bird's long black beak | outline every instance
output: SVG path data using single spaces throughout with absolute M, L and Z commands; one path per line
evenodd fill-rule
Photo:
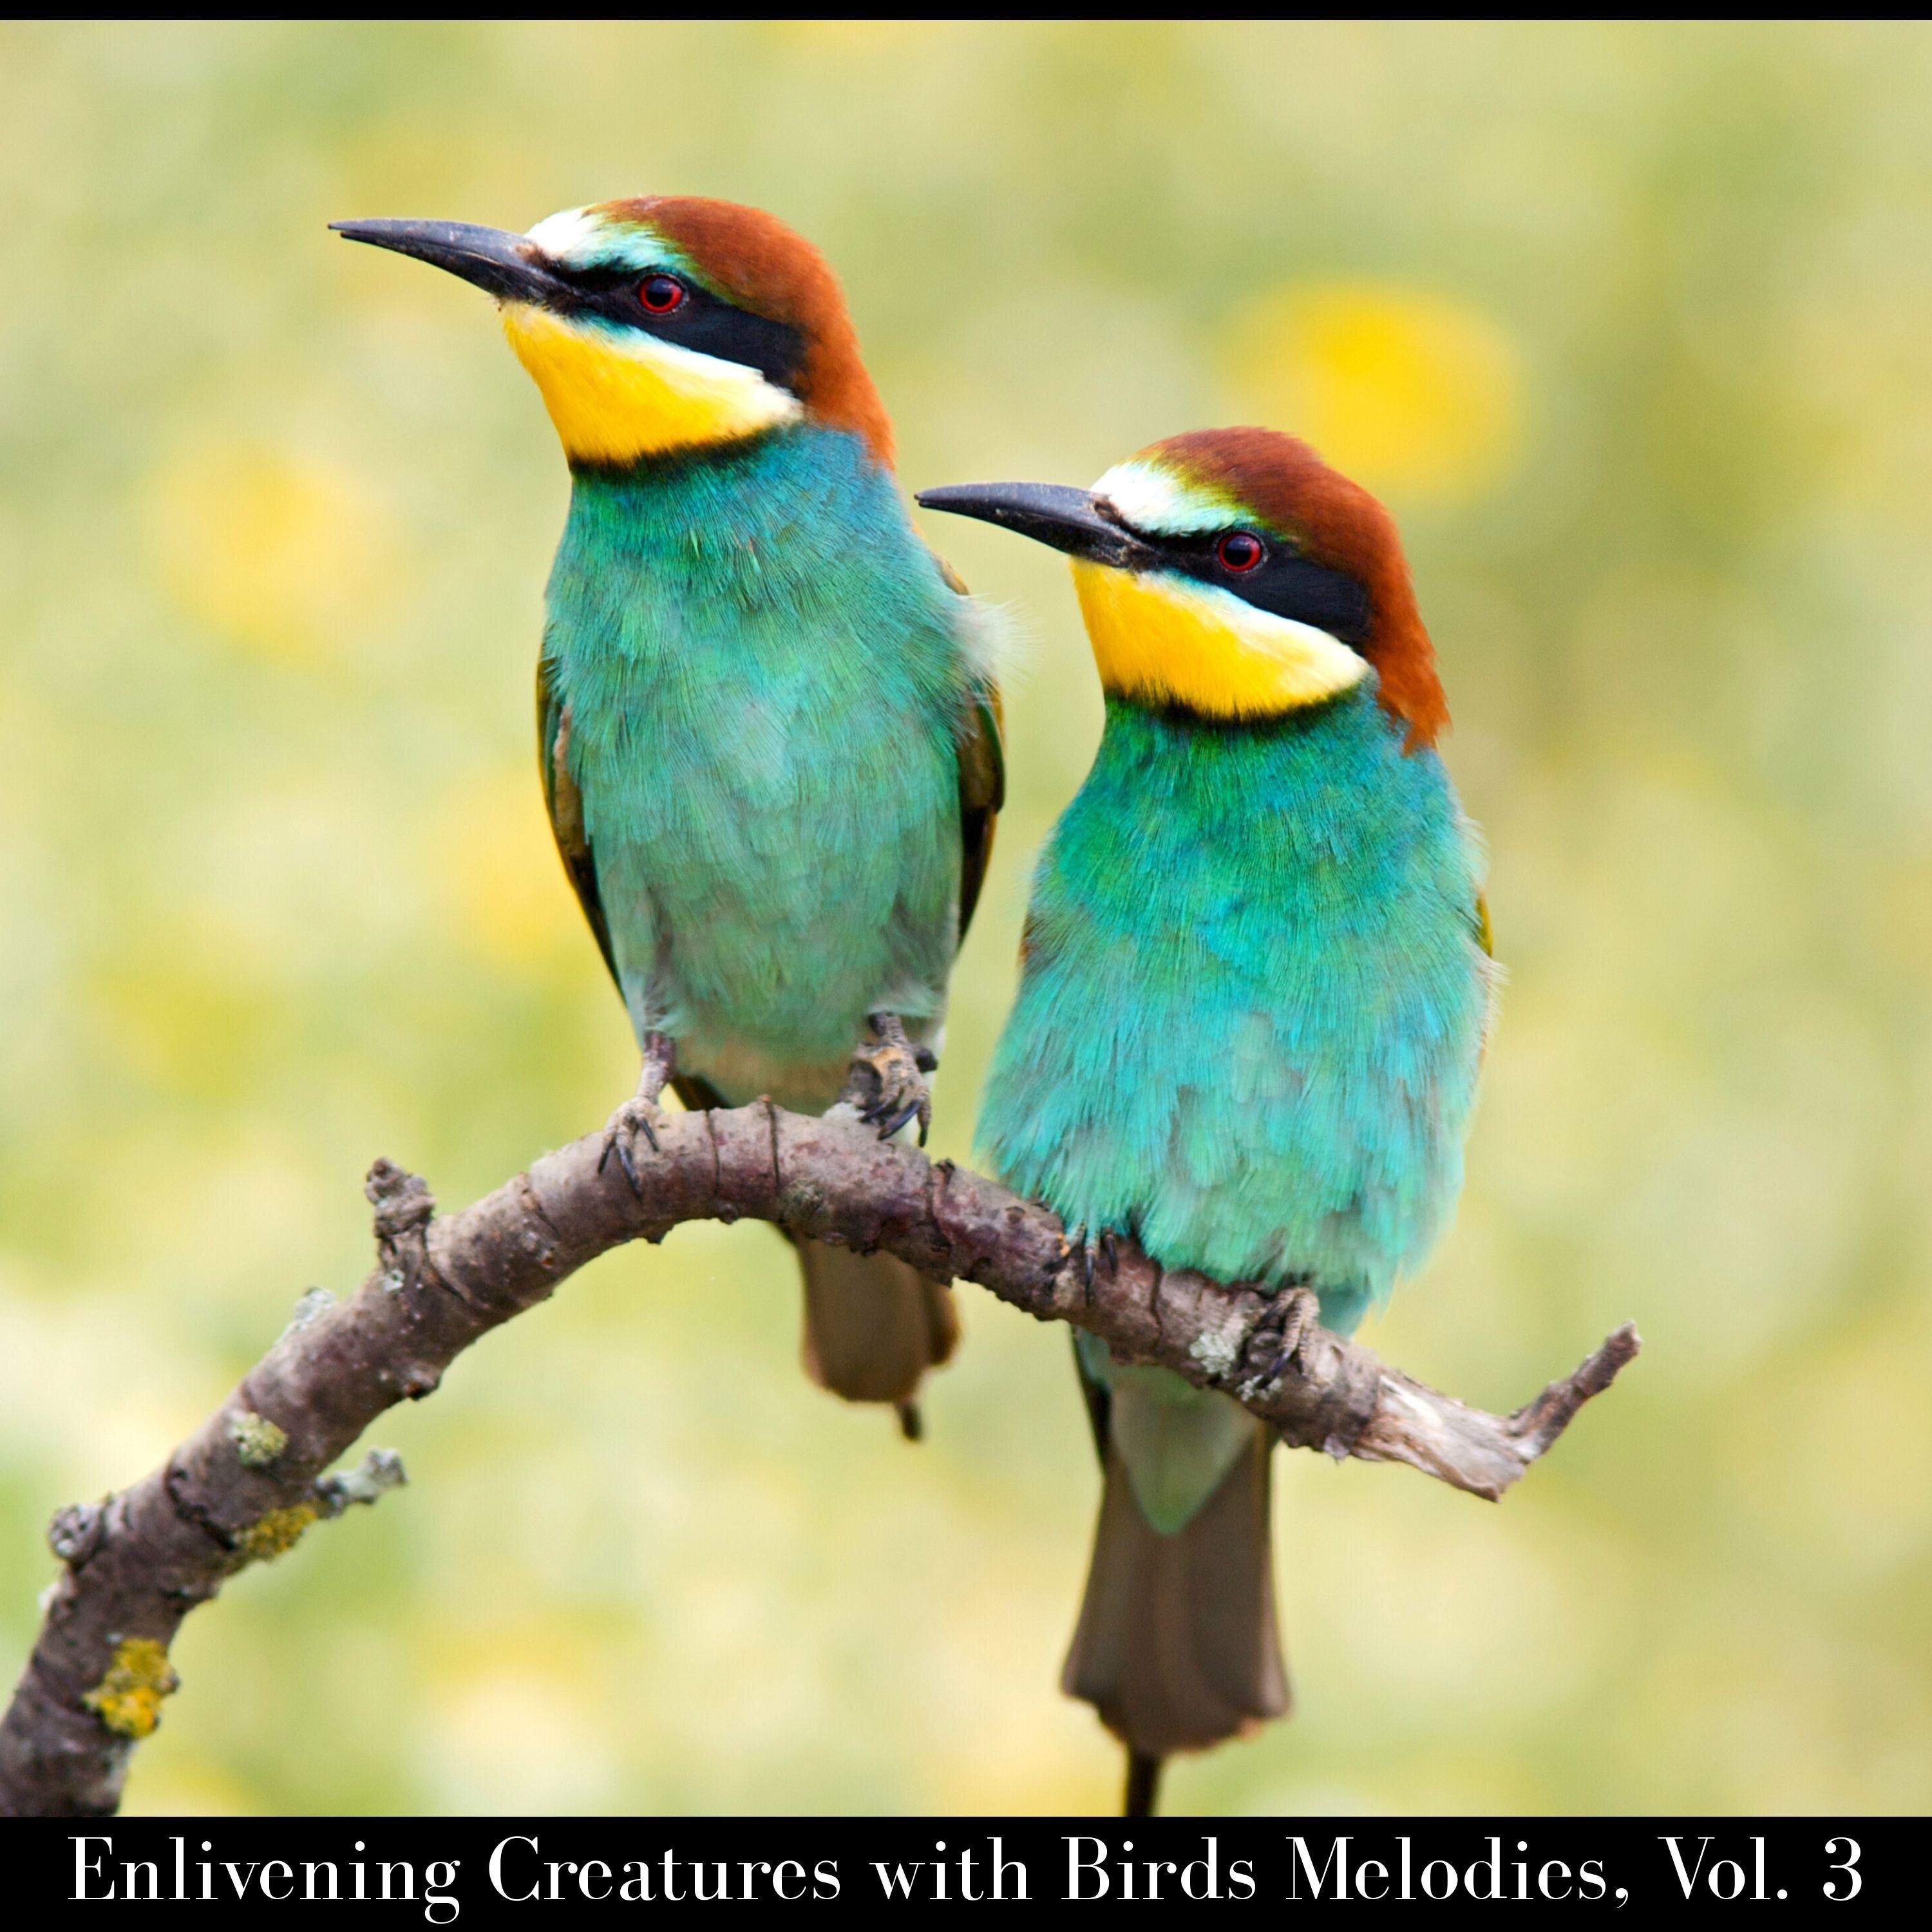
M 1102 500 L 1089 491 L 1071 487 L 1022 482 L 944 485 L 919 493 L 916 500 L 922 507 L 980 518 L 1000 525 L 1076 556 L 1127 569 L 1154 567 L 1159 561 L 1156 553 L 1109 514 Z
M 545 266 L 526 236 L 481 225 L 433 220 L 376 218 L 333 223 L 332 228 L 346 238 L 415 256 L 454 274 L 500 299 L 559 307 L 569 297 L 568 286 Z

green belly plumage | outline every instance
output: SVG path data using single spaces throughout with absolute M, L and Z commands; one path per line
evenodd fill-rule
M 1034 885 L 1024 981 L 988 1084 L 979 1136 L 997 1172 L 1074 1226 L 1128 1234 L 1166 1267 L 1198 1268 L 1219 1279 L 1313 1287 L 1327 1324 L 1345 1333 L 1426 1253 L 1454 1203 L 1490 995 L 1491 970 L 1477 931 L 1478 849 L 1436 753 L 1408 752 L 1367 685 L 1324 706 L 1239 727 L 1112 701 L 1094 770 L 1056 830 Z M 1204 1502 L 1246 1438 L 1235 1406 L 1083 1350 L 1084 1368 L 1113 1389 L 1115 1436 L 1148 1520 L 1172 1533 Z
M 664 1031 L 678 1042 L 680 1066 L 735 1102 L 767 1091 L 783 1104 L 821 1109 L 835 1095 L 870 1012 L 898 1012 L 916 1036 L 938 1027 L 957 937 L 961 867 L 958 749 L 971 676 L 969 612 L 908 526 L 891 479 L 848 434 L 804 428 L 704 458 L 643 466 L 616 476 L 580 472 L 550 586 L 545 670 L 569 724 L 567 749 L 617 976 L 637 1031 Z

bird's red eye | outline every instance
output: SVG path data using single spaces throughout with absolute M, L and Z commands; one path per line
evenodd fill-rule
M 1237 530 L 1222 535 L 1216 547 L 1216 556 L 1223 568 L 1232 573 L 1242 574 L 1252 571 L 1260 565 L 1266 555 L 1264 546 L 1258 538 L 1247 531 Z
M 681 307 L 687 298 L 688 292 L 683 283 L 672 275 L 662 274 L 650 275 L 640 284 L 637 292 L 639 302 L 646 310 L 655 314 L 668 314 Z

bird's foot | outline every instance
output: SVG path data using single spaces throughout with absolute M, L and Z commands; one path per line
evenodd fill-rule
M 1084 1302 L 1090 1307 L 1094 1297 L 1094 1285 L 1097 1267 L 1103 1262 L 1110 1276 L 1118 1274 L 1118 1261 L 1116 1234 L 1112 1229 L 1100 1229 L 1090 1233 L 1083 1224 L 1064 1234 L 1060 1245 L 1060 1265 L 1064 1268 L 1071 1264 L 1082 1280 Z
M 1256 1393 L 1276 1386 L 1308 1335 L 1319 1324 L 1320 1303 L 1316 1293 L 1304 1285 L 1297 1283 L 1286 1288 L 1269 1314 L 1280 1313 L 1276 1351 L 1268 1368 L 1248 1385 Z
M 654 1154 L 658 1149 L 659 1132 L 668 1120 L 658 1100 L 675 1066 L 675 1044 L 665 1036 L 653 1033 L 646 1036 L 644 1058 L 636 1093 L 615 1110 L 606 1124 L 604 1142 L 598 1166 L 600 1174 L 614 1157 L 634 1195 L 641 1198 L 643 1190 L 638 1160 L 638 1142 L 640 1136 Z
M 846 1095 L 856 1106 L 860 1119 L 877 1126 L 881 1140 L 890 1138 L 914 1118 L 919 1121 L 919 1144 L 925 1145 L 931 1118 L 931 1097 L 924 1074 L 936 1067 L 937 1060 L 930 1049 L 909 1041 L 902 1022 L 896 1014 L 881 1012 L 870 1016 L 875 1042 L 860 1048 L 854 1053 Z

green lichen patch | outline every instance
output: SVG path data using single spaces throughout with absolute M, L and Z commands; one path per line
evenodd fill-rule
M 307 1329 L 338 1304 L 337 1298 L 328 1288 L 313 1286 L 298 1298 L 289 1323 L 284 1332 L 284 1339 Z
M 374 1504 L 385 1492 L 406 1485 L 407 1478 L 399 1454 L 392 1448 L 371 1449 L 355 1468 L 322 1477 L 314 1486 L 320 1514 L 330 1518 L 338 1515 L 352 1504 Z
M 1189 1346 L 1189 1356 L 1212 1376 L 1225 1376 L 1238 1360 L 1245 1333 L 1238 1319 L 1216 1327 L 1203 1327 Z
M 308 1527 L 319 1519 L 320 1512 L 314 1504 L 304 1502 L 270 1511 L 243 1530 L 237 1538 L 237 1546 L 248 1562 L 273 1561 L 293 1547 Z
M 180 1680 L 170 1666 L 165 1646 L 152 1638 L 123 1639 L 116 1650 L 111 1665 L 100 1683 L 82 1696 L 82 1703 L 94 1712 L 104 1726 L 121 1737 L 137 1740 L 148 1737 L 158 1726 L 160 1702 L 178 1688 Z
M 251 1412 L 242 1412 L 230 1417 L 226 1432 L 244 1466 L 260 1470 L 272 1466 L 287 1445 L 288 1438 L 285 1431 L 273 1421 Z

